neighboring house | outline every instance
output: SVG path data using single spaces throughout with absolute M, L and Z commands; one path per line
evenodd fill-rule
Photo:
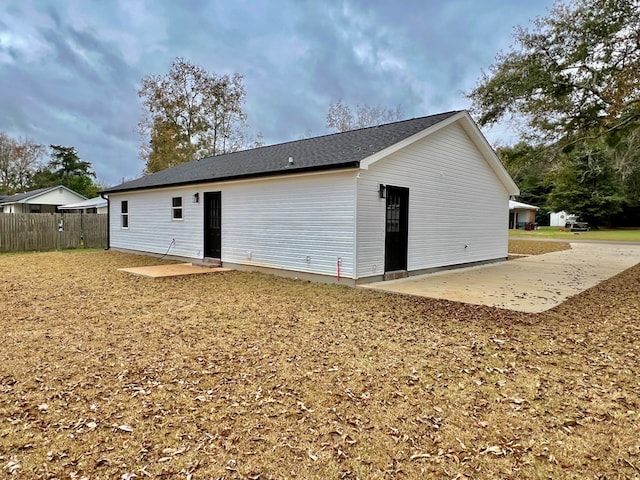
M 108 204 L 107 200 L 101 197 L 96 197 L 78 202 L 62 205 L 58 209 L 59 211 L 73 213 L 88 213 L 107 214 L 108 208 Z
M 58 186 L 48 187 L 16 194 L 3 198 L 0 202 L 0 212 L 5 213 L 55 213 L 58 206 L 87 199 L 85 197 L 64 186 L 60 185 Z
M 509 197 L 520 192 L 467 111 L 458 111 L 302 140 L 196 160 L 104 190 L 109 199 L 109 246 L 114 249 L 172 255 L 193 261 L 220 260 L 227 267 L 271 272 L 294 277 L 331 281 L 339 278 L 350 285 L 429 271 L 437 268 L 506 259 L 508 242 L 507 218 Z
M 567 221 L 569 217 L 575 217 L 575 215 L 569 214 L 563 210 L 559 212 L 552 212 L 549 214 L 550 218 L 550 226 L 565 227 Z
M 515 201 L 511 200 L 509 202 L 509 224 L 511 229 L 524 228 L 526 224 L 533 224 L 536 220 L 536 213 L 539 207 Z

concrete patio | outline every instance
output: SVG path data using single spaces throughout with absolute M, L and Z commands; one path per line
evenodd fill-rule
M 541 312 L 549 309 L 569 298 L 635 265 L 640 262 L 640 245 L 605 243 L 572 242 L 570 250 L 561 251 L 479 266 L 444 271 L 401 279 L 363 285 L 363 287 L 407 294 L 429 297 L 527 312 Z

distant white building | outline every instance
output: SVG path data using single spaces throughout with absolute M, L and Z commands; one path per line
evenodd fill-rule
M 515 229 L 518 228 L 524 228 L 527 223 L 535 223 L 536 213 L 539 207 L 512 200 L 509 200 L 509 228 Z
M 81 201 L 87 198 L 70 189 L 62 185 L 58 185 L 16 194 L 4 198 L 0 200 L 0 213 L 55 213 L 57 207 L 68 203 Z
M 563 227 L 565 226 L 568 217 L 572 215 L 564 211 L 557 212 L 552 212 L 549 214 L 550 218 L 550 226 Z

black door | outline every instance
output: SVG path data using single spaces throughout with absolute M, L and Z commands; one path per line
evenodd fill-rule
M 204 257 L 221 259 L 221 192 L 204 192 Z
M 407 269 L 408 222 L 408 210 L 409 188 L 388 186 L 386 188 L 386 220 L 385 243 L 385 272 L 389 272 Z

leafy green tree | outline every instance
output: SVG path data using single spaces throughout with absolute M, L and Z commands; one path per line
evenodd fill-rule
M 600 143 L 586 148 L 580 148 L 570 149 L 566 154 L 561 168 L 555 176 L 555 185 L 548 199 L 548 206 L 554 210 L 564 210 L 579 215 L 594 225 L 610 225 L 610 216 L 621 211 L 624 201 L 622 185 L 615 171 L 610 150 L 607 145 Z
M 500 54 L 476 87 L 468 95 L 481 125 L 490 125 L 507 118 L 517 125 L 523 138 L 545 146 L 546 157 L 553 166 L 554 188 L 549 201 L 550 208 L 561 208 L 600 220 L 624 206 L 638 204 L 640 189 L 640 173 L 638 148 L 640 143 L 640 2 L 636 0 L 575 0 L 568 3 L 558 1 L 547 16 L 536 19 L 532 29 L 518 28 L 515 33 L 515 45 L 506 53 Z
M 40 188 L 58 185 L 63 185 L 80 194 L 88 198 L 95 197 L 100 188 L 98 184 L 94 183 L 95 175 L 90 162 L 82 161 L 79 157 L 75 148 L 71 147 L 56 145 L 50 145 L 51 151 L 51 160 L 45 167 L 41 168 L 33 175 L 33 188 Z
M 338 132 L 344 132 L 350 130 L 378 125 L 397 121 L 402 119 L 402 111 L 399 105 L 394 109 L 385 108 L 380 105 L 372 107 L 367 105 L 357 105 L 353 107 L 346 104 L 341 100 L 335 103 L 330 105 L 326 117 L 326 128 L 334 130 Z
M 541 145 L 533 146 L 522 141 L 513 146 L 497 148 L 497 152 L 503 164 L 520 189 L 519 201 L 541 207 L 540 213 L 545 215 L 548 194 L 552 191 L 554 170 L 552 164 L 547 160 L 545 148 Z
M 153 122 L 153 127 L 150 131 L 150 140 L 146 160 L 146 171 L 152 173 L 184 163 L 194 158 L 197 149 L 188 141 L 181 137 L 180 133 L 173 123 L 161 118 L 156 118 Z
M 632 207 L 636 207 L 640 206 L 640 128 L 636 125 L 631 124 L 611 134 L 607 138 L 607 145 L 611 148 L 614 168 L 621 181 L 626 204 Z
M 138 95 L 142 98 L 145 111 L 143 117 L 138 125 L 143 141 L 140 152 L 141 159 L 145 161 L 147 173 L 151 173 L 198 158 L 236 151 L 247 144 L 245 132 L 246 116 L 243 110 L 243 104 L 246 96 L 242 76 L 237 73 L 231 76 L 209 73 L 203 67 L 193 64 L 182 58 L 175 58 L 168 75 L 151 75 L 144 77 Z
M 575 0 L 568 4 L 557 2 L 548 16 L 536 19 L 532 31 L 519 27 L 515 33 L 515 46 L 505 54 L 500 54 L 474 90 L 469 95 L 481 125 L 492 124 L 510 115 L 523 120 L 528 130 L 543 140 L 571 142 L 584 137 L 601 136 L 640 121 L 640 4 L 637 0 Z

